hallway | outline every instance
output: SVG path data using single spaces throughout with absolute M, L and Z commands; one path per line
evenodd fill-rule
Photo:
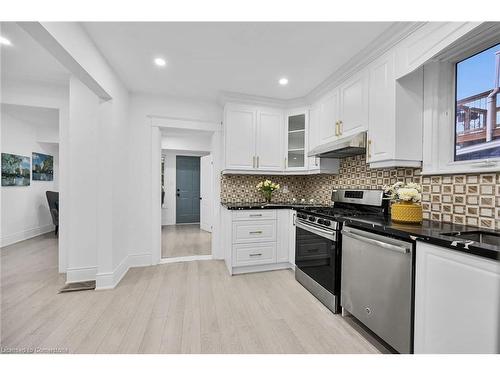
M 201 230 L 199 224 L 184 224 L 182 225 L 174 225 L 162 226 L 162 258 L 167 258 L 191 256 L 202 255 L 211 255 L 211 233 Z

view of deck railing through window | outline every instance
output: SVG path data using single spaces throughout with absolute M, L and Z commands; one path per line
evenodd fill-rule
M 458 63 L 456 67 L 456 110 L 455 133 L 455 161 L 495 158 L 500 158 L 500 90 L 499 86 L 500 74 L 500 43 L 484 51 Z

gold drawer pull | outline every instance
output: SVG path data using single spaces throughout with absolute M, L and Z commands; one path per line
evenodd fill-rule
M 252 254 L 249 254 L 250 257 L 257 256 L 262 256 L 262 253 L 256 253 Z
M 249 232 L 249 234 L 261 234 L 264 232 L 262 231 L 253 231 Z
M 262 214 L 250 214 L 249 217 L 262 217 Z

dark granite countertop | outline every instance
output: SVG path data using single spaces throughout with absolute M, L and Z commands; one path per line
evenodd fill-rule
M 398 238 L 407 239 L 414 241 L 421 241 L 449 248 L 453 250 L 459 251 L 495 260 L 500 260 L 500 246 L 475 242 L 460 238 L 444 235 L 443 233 L 474 231 L 480 230 L 484 232 L 489 232 L 498 235 L 498 231 L 484 229 L 471 226 L 425 220 L 420 224 L 404 224 L 392 222 L 390 218 L 371 217 L 356 216 L 358 217 L 345 218 L 344 224 L 362 229 L 367 229 L 375 233 L 384 234 L 388 234 Z
M 285 202 L 279 203 L 270 203 L 260 202 L 246 203 L 240 202 L 238 203 L 221 203 L 222 206 L 230 210 L 241 210 L 264 209 L 301 209 L 312 206 L 312 204 L 290 203 Z M 319 205 L 313 205 L 316 207 Z

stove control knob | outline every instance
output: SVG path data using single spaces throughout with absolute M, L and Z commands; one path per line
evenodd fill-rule
M 319 224 L 325 224 L 325 221 L 322 219 L 318 219 L 317 222 Z
M 331 225 L 331 221 L 327 220 L 323 220 L 323 223 L 321 223 L 327 226 L 330 226 Z
M 316 220 L 314 216 L 309 216 L 308 220 L 312 222 L 314 222 Z

